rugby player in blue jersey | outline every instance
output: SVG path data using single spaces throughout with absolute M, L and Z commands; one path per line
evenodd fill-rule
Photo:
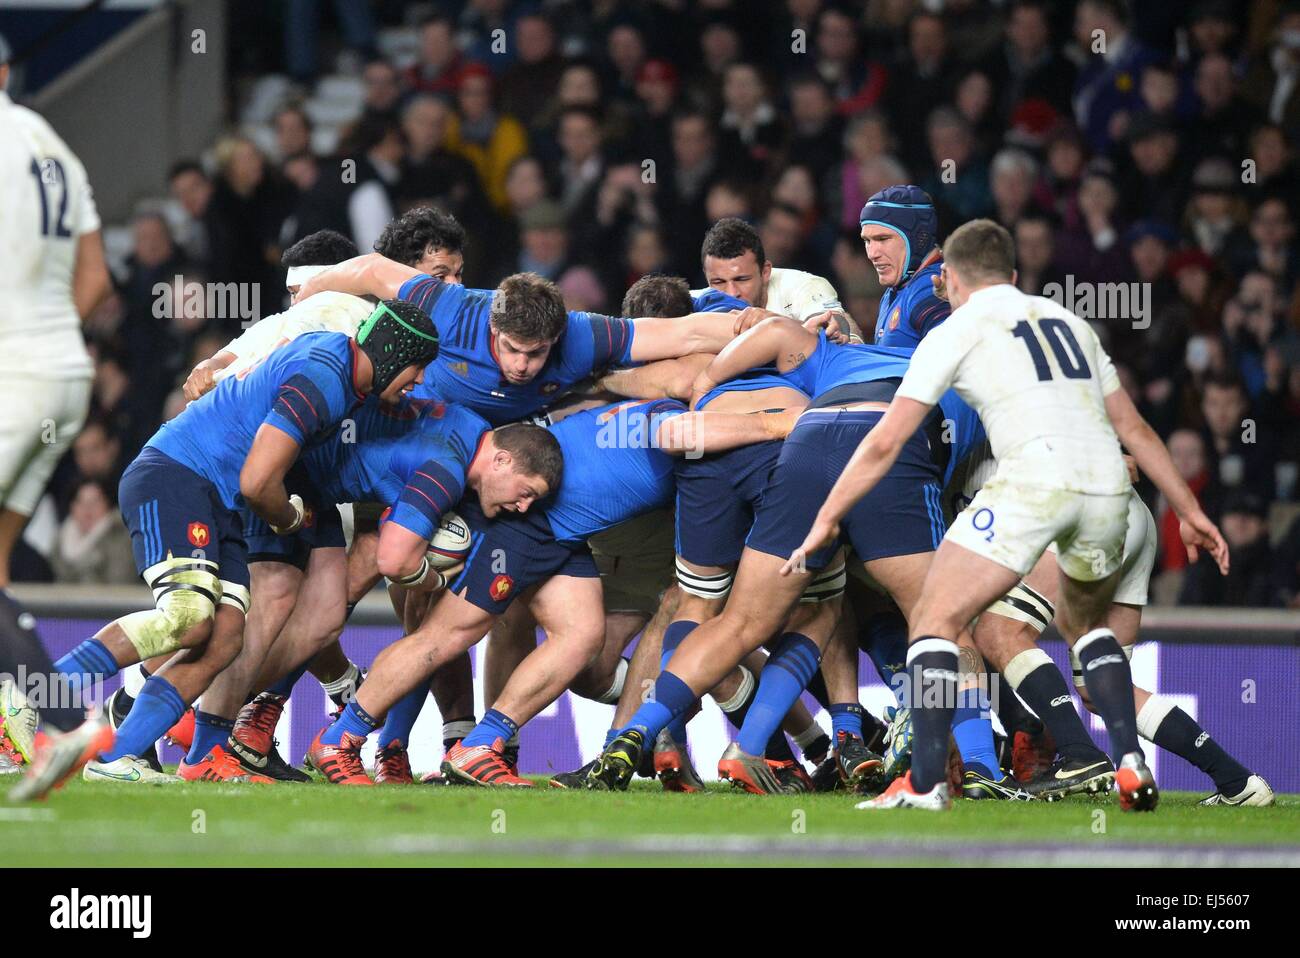
M 538 586 L 528 601 L 549 638 L 528 656 L 477 728 L 445 756 L 443 773 L 474 784 L 526 786 L 532 784 L 514 773 L 503 755 L 504 744 L 518 728 L 563 691 L 604 643 L 604 616 L 599 577 L 585 542 L 591 535 L 670 502 L 673 490 L 673 451 L 731 446 L 782 436 L 790 424 L 789 417 L 688 413 L 679 401 L 621 403 L 579 412 L 550 427 L 564 453 L 564 475 L 554 499 L 541 511 L 492 518 L 470 498 L 458 510 L 474 530 L 474 544 L 463 571 L 438 595 L 417 629 L 380 653 L 356 698 L 314 741 L 309 760 L 335 783 L 369 784 L 360 762 L 360 747 L 388 710 L 443 665 L 476 644 L 517 597 Z
M 855 442 L 878 422 L 910 359 L 910 350 L 855 346 L 838 347 L 789 319 L 768 318 L 734 341 L 699 376 L 693 390 L 695 401 L 746 370 L 770 364 L 790 383 L 815 398 L 782 450 L 775 473 L 760 502 L 723 615 L 695 629 L 680 646 L 656 684 L 655 701 L 645 704 L 604 752 L 586 780 L 590 788 L 624 788 L 648 740 L 690 708 L 701 691 L 709 689 L 747 653 L 776 635 L 814 573 L 828 566 L 834 550 L 826 549 L 811 557 L 801 574 L 780 580 L 781 554 L 810 509 L 814 515 L 820 489 L 828 488 Z M 976 417 L 961 410 L 956 395 L 946 423 L 937 416 L 908 440 L 907 451 L 875 500 L 845 523 L 846 537 L 867 570 L 905 610 L 911 608 L 945 526 L 939 496 L 944 473 L 982 437 Z M 757 723 L 751 741 L 766 740 L 820 665 L 822 647 L 807 634 L 787 633 L 763 671 L 756 702 L 746 720 Z M 733 746 L 724 757 L 734 773 L 760 782 L 770 776 L 762 757 Z M 951 442 L 943 442 L 943 425 L 952 424 Z M 846 726 L 857 716 L 845 714 L 836 721 Z
M 114 675 L 125 665 L 184 649 L 192 651 L 146 682 L 128 719 L 154 725 L 160 712 L 179 717 L 196 694 L 239 653 L 250 597 L 246 547 L 240 508 L 249 507 L 278 533 L 294 533 L 307 517 L 303 498 L 286 490 L 286 477 L 304 446 L 334 430 L 369 394 L 392 404 L 419 381 L 438 348 L 436 327 L 430 315 L 406 302 L 381 302 L 354 338 L 338 333 L 310 333 L 275 351 L 245 377 L 228 379 L 158 431 L 123 476 L 118 499 L 131 536 L 138 571 L 154 592 L 156 608 L 118 618 L 55 664 L 75 684 L 87 684 Z M 248 774 L 222 746 L 216 746 L 196 761 L 183 761 L 177 773 L 187 779 L 248 780 Z M 392 571 L 407 576 L 419 565 Z

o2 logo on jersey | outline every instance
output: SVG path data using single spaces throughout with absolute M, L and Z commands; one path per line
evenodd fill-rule
M 492 600 L 498 602 L 504 601 L 510 594 L 514 587 L 514 583 L 511 576 L 504 574 L 499 574 L 493 580 L 489 587 L 489 593 Z
M 985 541 L 990 543 L 993 541 L 995 534 L 992 528 L 994 521 L 994 514 L 989 508 L 985 507 L 977 511 L 972 519 L 972 524 L 977 531 L 986 532 Z
M 210 531 L 208 526 L 204 523 L 195 521 L 190 523 L 187 528 L 187 537 L 190 543 L 195 546 L 201 548 L 207 546 L 210 541 Z

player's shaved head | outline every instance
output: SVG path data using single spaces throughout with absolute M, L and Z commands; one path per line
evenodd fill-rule
M 624 297 L 621 312 L 624 317 L 678 317 L 690 314 L 694 310 L 689 286 L 684 278 L 661 274 L 650 274 L 637 280 Z

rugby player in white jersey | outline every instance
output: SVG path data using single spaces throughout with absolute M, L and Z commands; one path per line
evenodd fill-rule
M 753 226 L 737 218 L 724 218 L 715 223 L 705 235 L 701 254 L 703 270 L 708 287 L 690 291 L 696 300 L 711 291 L 723 293 L 765 311 L 748 316 L 745 329 L 769 315 L 781 315 L 803 322 L 828 314 L 835 320 L 835 327 L 853 342 L 862 342 L 861 331 L 841 304 L 838 293 L 828 279 L 800 270 L 774 267 L 767 258 L 759 234 Z
M 93 367 L 82 337 L 81 322 L 109 294 L 111 283 L 104 259 L 99 218 L 86 171 L 76 155 L 40 115 L 13 102 L 6 92 L 10 70 L 8 45 L 0 37 L 0 620 L 9 626 L 0 631 L 0 674 L 54 677 L 56 672 L 28 624 L 30 619 L 8 594 L 11 552 L 45 490 L 53 470 L 84 424 L 91 398 Z M 37 717 L 14 683 L 6 682 L 0 692 L 0 741 L 8 741 L 25 762 L 34 764 L 31 773 L 15 790 L 14 799 L 38 798 L 113 737 L 110 728 L 98 719 L 83 723 L 80 710 L 51 700 L 43 718 L 51 734 L 37 733 Z
M 1116 786 L 1123 809 L 1151 810 L 1159 795 L 1139 747 L 1130 665 L 1106 619 L 1119 581 L 1129 507 L 1129 475 L 1119 447 L 1123 443 L 1180 516 L 1180 533 L 1192 559 L 1205 547 L 1225 574 L 1229 563 L 1226 543 L 1177 472 L 1162 442 L 1135 410 L 1090 325 L 1052 301 L 1016 291 L 1013 242 L 1005 229 L 989 220 L 975 220 L 954 231 L 945 244 L 943 276 L 954 313 L 922 341 L 885 417 L 860 445 L 827 498 L 802 546 L 793 553 L 782 572 L 796 572 L 807 553 L 834 539 L 842 516 L 884 476 L 903 444 L 946 390 L 953 387 L 981 416 L 998 463 L 997 472 L 948 530 L 927 576 L 911 627 L 907 664 L 915 734 L 912 770 L 879 796 L 857 808 L 915 807 L 941 811 L 950 805 L 945 772 L 958 669 L 956 637 L 973 618 L 1006 593 L 1029 572 L 1049 545 L 1056 543 L 1061 593 L 1056 622 L 1080 661 L 1089 700 L 1106 722 L 1116 769 Z

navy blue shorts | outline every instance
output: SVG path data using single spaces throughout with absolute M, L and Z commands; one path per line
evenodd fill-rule
M 216 487 L 206 479 L 152 447 L 145 447 L 124 473 L 119 486 L 119 507 L 130 534 L 137 571 L 143 575 L 146 569 L 169 558 L 201 558 L 217 563 L 220 580 L 247 588 L 250 583 L 247 546 L 243 537 L 241 514 L 225 506 Z
M 286 563 L 304 570 L 312 550 L 323 548 L 344 548 L 346 544 L 341 517 L 336 506 L 331 503 L 324 503 L 299 462 L 295 464 L 285 478 L 286 491 L 302 497 L 306 511 L 303 526 L 292 535 L 278 535 L 272 531 L 268 523 L 247 507 L 241 510 L 244 537 L 248 546 L 248 562 L 274 561 Z
M 746 546 L 785 559 L 802 544 L 830 490 L 864 437 L 883 415 L 881 411 L 851 411 L 829 408 L 806 411 L 784 444 L 772 482 L 764 494 Z M 841 524 L 841 539 L 851 545 L 861 561 L 933 551 L 937 549 L 945 531 L 940 496 L 941 471 L 933 460 L 924 427 L 908 439 L 894 465 L 870 493 L 857 502 Z M 835 550 L 831 546 L 807 558 L 809 570 L 823 569 Z
M 503 615 L 518 594 L 555 575 L 598 578 L 599 572 L 586 542 L 557 542 L 544 510 L 534 508 L 521 515 L 503 511 L 492 521 L 484 515 L 475 496 L 467 495 L 455 509 L 468 525 L 471 533 L 471 549 L 464 569 L 449 585 L 450 591 L 492 615 Z
M 676 554 L 690 563 L 707 566 L 726 566 L 738 562 L 754 520 L 756 509 L 777 465 L 782 449 L 781 441 L 759 443 L 696 459 L 679 459 L 676 464 Z

